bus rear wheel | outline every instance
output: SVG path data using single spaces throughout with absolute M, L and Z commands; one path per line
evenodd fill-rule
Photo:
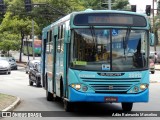
M 123 111 L 131 111 L 133 106 L 133 103 L 122 103 L 122 107 Z

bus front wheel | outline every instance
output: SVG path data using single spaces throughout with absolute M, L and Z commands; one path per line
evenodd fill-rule
M 66 112 L 70 112 L 73 111 L 74 108 L 73 103 L 69 102 L 66 100 L 64 100 L 64 108 Z
M 133 103 L 122 103 L 122 107 L 123 111 L 131 111 L 133 106 Z

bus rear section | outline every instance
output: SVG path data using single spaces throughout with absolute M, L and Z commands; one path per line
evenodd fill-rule
M 64 107 L 66 111 L 71 111 L 73 103 L 82 102 L 90 102 L 113 103 L 122 103 L 122 109 L 126 111 L 132 111 L 133 103 L 140 102 L 148 102 L 149 96 L 149 71 L 148 67 L 149 45 L 150 41 L 149 40 L 149 25 L 148 21 L 144 15 L 134 13 L 130 12 L 110 11 L 93 11 L 86 12 L 79 12 L 71 14 L 67 19 L 63 18 L 47 27 L 43 30 L 44 34 L 44 40 L 48 39 L 52 45 L 50 52 L 49 52 L 44 55 L 46 59 L 44 63 L 43 68 L 45 74 L 46 94 L 47 100 L 51 100 L 57 97 L 63 98 L 64 103 Z M 60 35 L 62 37 L 57 37 Z

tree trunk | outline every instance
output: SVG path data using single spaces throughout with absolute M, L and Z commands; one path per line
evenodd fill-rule
M 23 44 L 24 34 L 22 30 L 21 33 L 21 42 L 20 51 L 19 62 L 22 62 L 22 56 Z

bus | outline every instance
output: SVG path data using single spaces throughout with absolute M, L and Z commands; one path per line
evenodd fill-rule
M 26 55 L 33 55 L 33 40 L 31 39 L 24 39 L 23 42 L 23 54 Z M 42 40 L 36 39 L 34 39 L 34 53 L 36 56 L 40 56 L 41 54 L 41 50 Z
M 61 98 L 64 103 L 64 108 L 67 112 L 73 110 L 75 104 L 79 102 L 88 102 L 111 103 L 121 103 L 123 111 L 132 111 L 133 103 L 142 102 L 148 102 L 149 96 L 149 64 L 148 66 L 149 58 L 149 46 L 154 44 L 154 34 L 150 32 L 150 24 L 146 15 L 127 11 L 105 10 L 84 10 L 86 11 L 74 12 L 64 17 L 44 28 L 42 32 L 42 43 L 41 66 L 41 71 L 42 85 L 46 91 L 46 97 L 48 101 L 57 100 L 57 98 Z

